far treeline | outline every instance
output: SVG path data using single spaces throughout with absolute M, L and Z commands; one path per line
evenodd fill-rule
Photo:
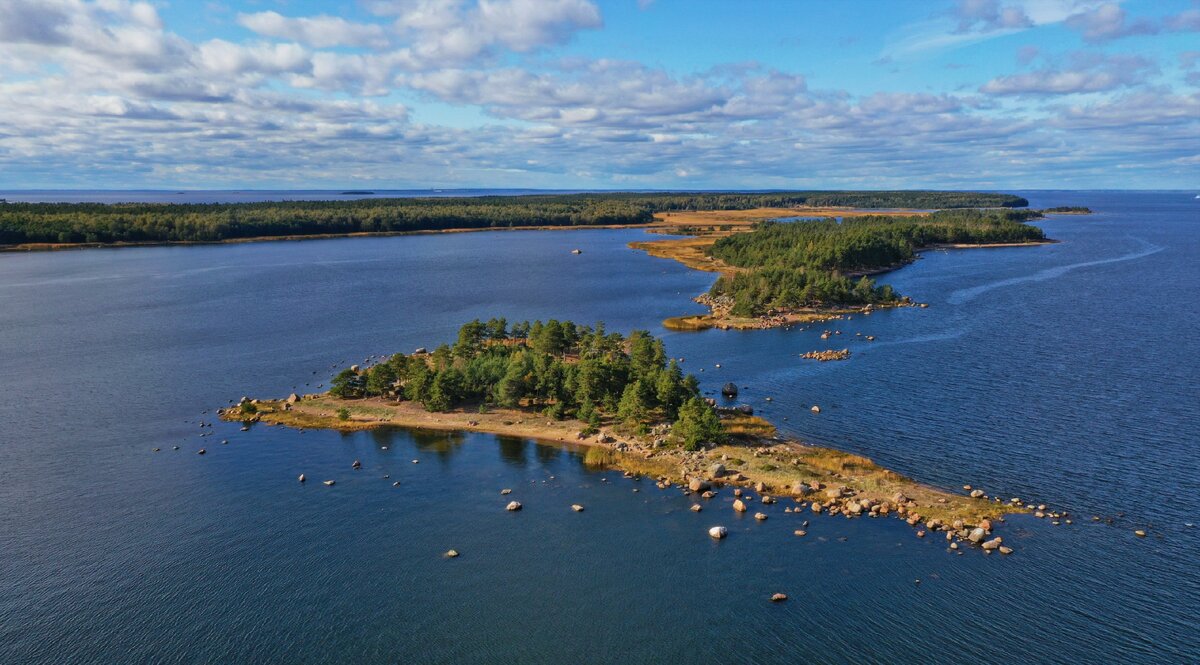
M 463 406 L 477 407 L 482 413 L 493 407 L 534 407 L 555 419 L 576 418 L 589 424 L 584 432 L 595 433 L 603 422 L 635 434 L 646 434 L 653 425 L 670 424 L 670 437 L 691 451 L 703 443 L 720 443 L 725 437 L 716 411 L 700 397 L 697 379 L 683 373 L 675 360 L 668 360 L 662 342 L 645 331 L 633 331 L 628 337 L 606 331 L 603 325 L 581 326 L 569 321 L 525 322 L 511 326 L 502 318 L 468 323 L 461 327 L 454 345 L 442 345 L 430 353 L 398 354 L 368 368 L 350 367 L 333 377 L 330 394 L 343 399 L 378 397 L 419 402 L 427 411 L 444 411 Z M 241 408 L 254 410 L 248 402 Z
M 1044 240 L 1043 230 L 1024 223 L 1041 215 L 1035 210 L 942 210 L 926 216 L 897 215 L 852 217 L 836 220 L 761 223 L 751 232 L 731 235 L 717 240 L 710 250 L 711 256 L 743 270 L 717 280 L 710 292 L 710 296 L 731 298 L 734 316 L 759 316 L 773 311 L 898 303 L 902 298 L 887 285 L 879 286 L 864 274 L 911 262 L 920 248 L 943 244 L 985 244 L 1034 242 Z
M 30 243 L 77 243 L 208 242 L 262 237 L 544 226 L 622 225 L 648 223 L 656 212 L 691 210 L 734 210 L 760 207 L 827 206 L 922 209 L 1027 206 L 1025 198 L 1001 194 L 961 192 L 904 191 L 883 192 L 813 192 L 695 193 L 610 193 L 475 197 L 367 199 L 348 201 L 297 201 L 219 204 L 91 203 L 8 203 L 0 205 L 0 246 Z

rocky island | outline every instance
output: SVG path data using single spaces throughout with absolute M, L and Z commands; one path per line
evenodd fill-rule
M 556 321 L 520 323 L 510 327 L 503 318 L 464 324 L 455 344 L 382 358 L 341 370 L 328 393 L 265 400 L 245 398 L 219 413 L 225 420 L 303 428 L 324 428 L 348 431 L 390 426 L 484 432 L 535 439 L 557 445 L 583 448 L 586 463 L 618 469 L 631 476 L 653 478 L 661 490 L 674 488 L 707 500 L 726 490 L 738 497 L 733 509 L 743 511 L 752 500 L 766 505 L 786 499 L 785 511 L 847 517 L 899 517 L 915 527 L 918 537 L 937 530 L 951 543 L 989 544 L 988 551 L 1002 547 L 992 532 L 1008 513 L 1027 511 L 1024 501 L 991 497 L 976 489 L 965 495 L 928 486 L 881 467 L 867 458 L 776 436 L 775 427 L 745 406 L 723 408 L 701 395 L 695 377 L 683 374 L 678 361 L 667 357 L 662 342 L 643 330 L 625 336 L 596 327 Z

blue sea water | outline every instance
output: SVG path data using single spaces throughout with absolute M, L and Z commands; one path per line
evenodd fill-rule
M 801 330 L 665 332 L 663 317 L 702 310 L 688 298 L 706 289 L 713 277 L 628 249 L 641 230 L 525 231 L 0 255 L 0 662 L 674 662 L 704 658 L 741 662 L 1199 662 L 1194 626 L 1200 607 L 1195 498 L 1200 492 L 1199 428 L 1200 203 L 1184 192 L 1028 192 L 1032 205 L 1088 205 L 1098 213 L 1038 221 L 1058 245 L 930 252 L 915 264 L 880 278 L 930 308 L 893 310 Z M 722 496 L 694 514 L 687 496 L 583 467 L 580 452 L 487 435 L 381 431 L 351 434 L 214 424 L 213 409 L 238 398 L 317 389 L 336 365 L 451 340 L 461 321 L 492 316 L 602 320 L 612 329 L 649 328 L 712 390 L 730 379 L 745 387 L 742 396 L 793 436 L 858 452 L 920 480 L 953 489 L 967 483 L 1001 495 L 1032 498 L 1072 513 L 1073 525 L 1015 516 L 999 530 L 1016 555 L 955 554 L 936 538 L 918 539 L 902 521 L 793 516 L 772 505 L 767 522 L 739 518 Z M 840 364 L 801 361 L 804 351 L 847 346 L 854 355 Z M 705 533 L 715 523 L 730 527 L 730 538 L 714 543 Z M 511 497 L 526 505 L 519 514 L 502 510 Z M 300 472 L 338 485 L 295 482 Z M 803 518 L 811 521 L 804 539 L 791 535 Z M 766 601 L 777 590 L 791 596 L 785 604 Z M 824 328 L 843 331 L 827 342 L 818 338 Z

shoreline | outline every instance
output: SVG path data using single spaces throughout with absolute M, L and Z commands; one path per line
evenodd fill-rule
M 756 492 L 760 501 L 791 500 L 788 511 L 850 517 L 898 517 L 907 521 L 923 537 L 925 531 L 945 531 L 947 540 L 967 540 L 974 527 L 983 526 L 988 535 L 1007 514 L 1030 512 L 1030 506 L 984 495 L 978 489 L 968 496 L 929 486 L 882 467 L 865 457 L 775 436 L 773 426 L 761 418 L 740 416 L 729 410 L 722 411 L 722 423 L 730 433 L 730 443 L 693 452 L 657 444 L 652 437 L 621 436 L 605 426 L 596 434 L 583 435 L 584 423 L 574 420 L 555 421 L 533 409 L 492 409 L 482 414 L 461 409 L 430 413 L 418 404 L 381 398 L 341 399 L 323 393 L 279 400 L 250 400 L 256 411 L 247 415 L 240 405 L 219 410 L 220 419 L 252 426 L 256 423 L 302 429 L 323 429 L 348 432 L 386 427 L 457 432 L 474 432 L 531 439 L 550 445 L 585 450 L 585 463 L 656 478 L 662 490 L 675 485 L 686 493 L 732 490 L 748 503 Z M 348 412 L 345 420 L 337 416 L 340 408 Z

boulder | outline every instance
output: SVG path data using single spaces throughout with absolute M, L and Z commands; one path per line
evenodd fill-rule
M 502 495 L 507 495 L 511 493 L 512 491 L 511 489 L 505 488 L 500 491 L 501 496 Z
M 710 476 L 715 479 L 725 476 L 727 472 L 726 468 L 723 464 L 717 463 L 711 466 L 709 470 Z
M 984 550 L 989 551 L 994 550 L 999 548 L 1001 544 L 1001 538 L 994 538 L 996 539 L 989 540 L 982 543 L 981 546 Z
M 303 473 L 299 475 L 298 480 L 299 482 L 303 483 L 306 481 L 306 477 Z
M 760 494 L 765 491 L 765 487 L 764 483 L 760 481 L 754 485 L 754 490 Z
M 968 536 L 968 540 L 972 542 L 977 544 L 983 541 L 986 536 L 986 531 L 978 526 L 977 528 L 973 529 Z
M 726 537 L 728 532 L 725 526 L 714 526 L 709 529 L 708 534 L 714 539 L 722 539 Z
M 693 512 L 698 512 L 702 511 L 702 506 L 698 504 L 693 504 L 690 509 Z
M 710 499 L 714 497 L 716 493 L 710 490 L 708 491 L 703 492 L 701 496 L 706 499 Z
M 977 526 L 984 529 L 986 531 L 992 531 L 993 527 L 989 519 L 982 519 Z
M 771 602 L 782 602 L 787 600 L 788 596 L 783 593 L 775 593 L 770 597 Z
M 806 535 L 806 531 L 801 529 L 802 530 L 795 530 L 794 533 L 795 536 L 802 537 Z
M 721 391 L 723 396 L 730 397 L 736 397 L 738 394 L 738 387 L 733 382 L 729 382 L 723 386 Z
M 522 504 L 515 500 L 506 505 L 506 510 L 511 511 L 518 511 L 522 509 Z
M 694 492 L 701 492 L 709 489 L 710 485 L 708 482 L 698 478 L 694 478 L 689 481 L 688 488 Z
M 296 393 L 292 393 L 287 397 L 286 402 L 288 404 L 294 404 L 300 400 L 300 397 Z
M 746 512 L 746 504 L 740 499 L 738 499 L 733 502 L 733 509 L 737 512 Z
M 582 505 L 578 504 L 572 504 L 571 507 L 573 511 L 577 512 L 581 512 L 585 509 Z
M 760 512 L 756 512 L 754 516 L 756 520 L 760 521 L 764 521 L 769 517 L 764 513 Z
M 735 409 L 739 412 L 744 415 L 749 416 L 753 415 L 754 411 L 752 406 L 746 404 L 736 405 Z
M 334 480 L 325 480 L 327 481 L 323 481 L 323 484 L 327 486 L 332 486 L 336 483 L 335 482 Z
M 821 409 L 818 405 L 813 405 L 810 410 L 813 413 L 817 414 L 821 413 Z
M 829 488 L 825 493 L 827 498 L 832 499 L 839 499 L 844 496 L 844 492 L 839 488 Z
M 792 490 L 792 494 L 799 496 L 805 496 L 811 492 L 812 490 L 808 485 L 802 482 L 798 482 L 793 485 Z
M 360 461 L 359 460 L 355 460 L 352 464 L 352 468 L 355 469 L 361 469 L 362 465 Z
M 1013 553 L 1013 549 L 1007 546 L 1001 546 L 997 547 L 1000 553 L 1006 555 Z
M 983 491 L 984 490 L 977 489 L 970 491 L 970 496 L 973 498 L 983 498 L 985 494 Z
M 455 550 L 451 549 L 446 552 L 445 556 L 448 558 L 455 558 L 459 556 L 459 553 Z

